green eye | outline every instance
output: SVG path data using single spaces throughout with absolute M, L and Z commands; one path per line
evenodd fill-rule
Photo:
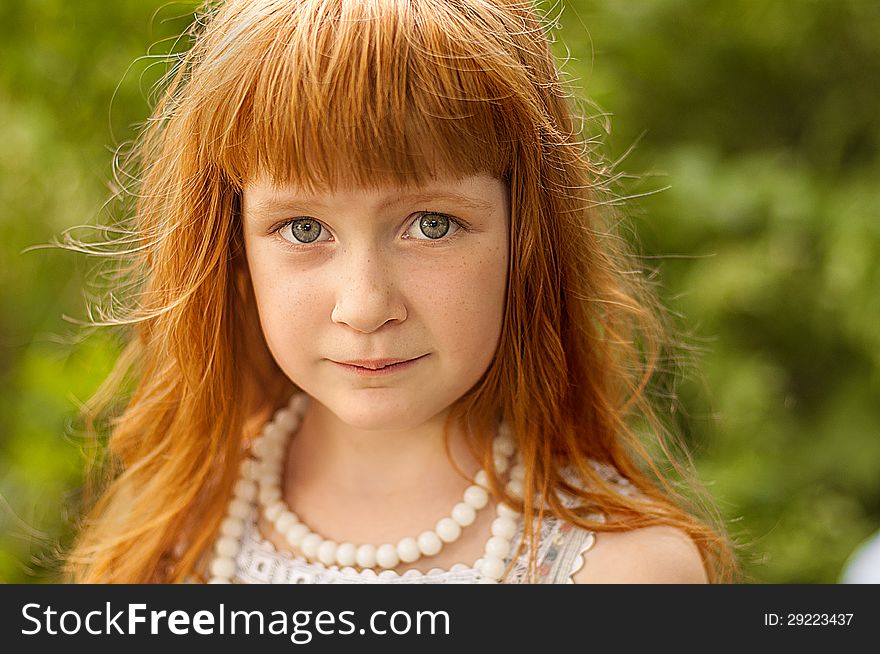
M 296 220 L 291 223 L 291 233 L 296 240 L 302 243 L 310 243 L 314 241 L 320 236 L 322 229 L 320 223 L 315 220 L 305 218 Z
M 420 218 L 419 223 L 420 229 L 424 235 L 431 239 L 438 239 L 444 237 L 449 230 L 450 222 L 448 217 L 438 213 L 426 213 Z

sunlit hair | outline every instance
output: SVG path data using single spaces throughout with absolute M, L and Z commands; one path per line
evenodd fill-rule
M 419 185 L 437 175 L 489 173 L 509 184 L 511 213 L 509 281 L 500 342 L 494 360 L 477 385 L 455 403 L 449 419 L 465 426 L 469 445 L 486 470 L 493 470 L 491 437 L 499 414 L 510 423 L 525 463 L 525 546 L 537 542 L 533 521 L 545 514 L 534 494 L 545 498 L 550 512 L 588 529 L 618 531 L 659 524 L 680 527 L 697 542 L 711 581 L 727 581 L 737 567 L 720 521 L 687 462 L 680 464 L 666 421 L 655 410 L 652 392 L 671 343 L 658 304 L 614 228 L 606 185 L 609 175 L 580 132 L 575 105 L 550 50 L 547 23 L 528 2 L 495 0 L 240 0 L 207 9 L 193 25 L 193 47 L 171 68 L 160 99 L 138 145 L 134 220 L 111 248 L 76 242 L 79 250 L 108 253 L 124 261 L 114 301 L 93 324 L 126 326 L 127 344 L 109 378 L 82 411 L 88 431 L 99 442 L 94 422 L 109 414 L 110 432 L 104 475 L 67 560 L 68 579 L 81 582 L 178 582 L 190 575 L 215 539 L 247 442 L 296 389 L 274 362 L 262 335 L 244 255 L 240 207 L 242 184 L 259 174 L 316 191 L 336 185 Z M 591 467 L 590 460 L 615 466 L 641 493 L 622 496 Z M 490 486 L 495 499 L 518 505 L 494 475 Z M 569 509 L 560 501 L 560 490 L 581 497 L 581 508 Z M 597 509 L 614 518 L 603 524 L 586 519 Z

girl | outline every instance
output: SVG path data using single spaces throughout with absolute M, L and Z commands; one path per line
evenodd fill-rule
M 193 47 L 175 64 L 141 142 L 136 207 L 124 272 L 132 290 L 124 312 L 95 324 L 126 324 L 134 329 L 114 371 L 85 411 L 89 426 L 124 388 L 127 406 L 112 422 L 106 479 L 67 559 L 69 579 L 78 582 L 484 583 L 701 582 L 730 580 L 735 564 L 722 531 L 675 487 L 671 473 L 689 477 L 686 467 L 663 467 L 670 454 L 648 392 L 667 343 L 658 310 L 603 214 L 603 170 L 579 139 L 568 93 L 549 48 L 546 25 L 522 0 L 235 0 L 209 10 L 195 23 Z

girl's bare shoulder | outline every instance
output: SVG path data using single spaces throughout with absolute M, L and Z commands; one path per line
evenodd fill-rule
M 641 583 L 660 584 L 706 584 L 708 580 L 698 548 L 690 537 L 682 530 L 669 526 L 651 526 L 623 532 L 595 532 L 595 544 L 584 555 L 584 566 L 571 578 L 576 583 L 637 584 Z

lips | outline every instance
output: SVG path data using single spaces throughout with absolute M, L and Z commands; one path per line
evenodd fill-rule
M 377 370 L 395 364 L 413 360 L 422 357 L 414 357 L 412 358 L 394 358 L 372 359 L 359 359 L 337 362 L 372 370 Z

